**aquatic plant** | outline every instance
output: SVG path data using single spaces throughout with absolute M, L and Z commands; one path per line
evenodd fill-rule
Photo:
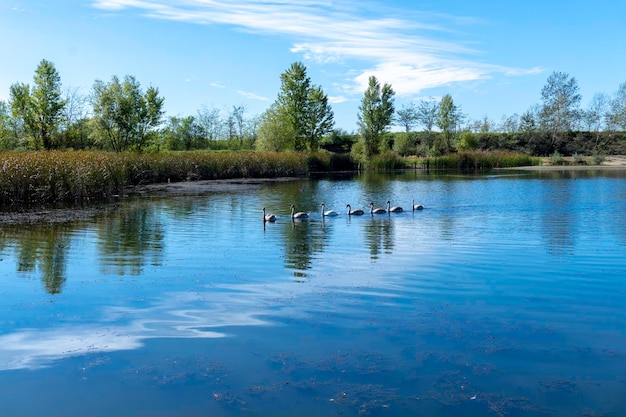
M 436 169 L 443 169 L 467 171 L 474 171 L 487 170 L 497 168 L 503 168 L 523 166 L 539 165 L 541 162 L 540 158 L 530 156 L 522 153 L 505 151 L 468 151 L 434 157 L 424 158 L 423 165 L 429 168 Z
M 0 152 L 0 207 L 19 207 L 60 203 L 73 204 L 94 201 L 105 201 L 123 193 L 126 186 L 165 182 L 237 178 L 269 178 L 307 175 L 312 170 L 328 170 L 333 164 L 330 154 L 322 152 L 311 155 L 293 152 L 287 153 L 265 152 L 180 152 L 149 154 L 78 151 L 48 151 L 44 152 Z

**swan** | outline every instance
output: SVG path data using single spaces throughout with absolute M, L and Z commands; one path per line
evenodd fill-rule
M 412 201 L 412 205 L 413 211 L 418 210 L 422 210 L 424 208 L 423 205 L 419 204 L 416 205 L 413 199 Z
M 272 213 L 266 214 L 266 209 L 267 208 L 263 207 L 263 216 L 264 222 L 275 222 L 276 220 L 276 216 L 273 214 Z
M 302 212 L 295 212 L 295 207 L 293 204 L 290 206 L 291 210 L 291 216 L 292 220 L 299 219 L 308 219 L 309 216 L 308 213 Z
M 394 212 L 399 213 L 404 211 L 402 207 L 398 206 L 394 206 L 392 207 L 389 200 L 387 202 L 388 212 Z
M 339 213 L 333 210 L 330 210 L 324 211 L 325 205 L 323 201 L 321 204 L 321 209 L 322 217 L 327 216 L 337 216 Z
M 382 208 L 374 208 L 374 203 L 372 202 L 370 202 L 370 214 L 382 214 L 386 213 L 386 210 Z
M 346 206 L 348 210 L 347 213 L 349 216 L 354 215 L 363 215 L 364 213 L 365 212 L 361 209 L 356 209 L 352 210 L 350 204 L 347 204 Z

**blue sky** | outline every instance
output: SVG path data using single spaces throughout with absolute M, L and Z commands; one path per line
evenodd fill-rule
M 88 94 L 95 79 L 109 81 L 114 76 L 134 75 L 143 87 L 158 86 L 168 116 L 195 115 L 202 106 L 219 108 L 224 114 L 234 106 L 245 105 L 247 118 L 262 113 L 276 99 L 280 86 L 280 74 L 296 61 L 304 62 L 313 83 L 321 86 L 332 101 L 337 127 L 350 131 L 356 130 L 358 107 L 370 75 L 391 84 L 396 92 L 396 107 L 449 93 L 470 119 L 488 118 L 499 122 L 503 115 L 521 114 L 540 100 L 540 91 L 552 71 L 564 71 L 577 79 L 585 107 L 595 93 L 613 94 L 626 79 L 626 57 L 622 40 L 626 39 L 626 6 L 622 0 L 596 1 L 483 1 L 319 0 L 250 0 L 228 1 L 199 0 L 0 0 L 0 100 L 8 100 L 10 85 L 16 82 L 32 83 L 33 73 L 42 58 L 54 62 L 64 86 Z

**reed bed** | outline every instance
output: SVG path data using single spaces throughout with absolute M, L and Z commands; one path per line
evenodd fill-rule
M 61 203 L 74 204 L 95 201 L 106 201 L 123 193 L 125 187 L 159 182 L 238 178 L 267 178 L 308 175 L 310 162 L 315 161 L 316 168 L 323 168 L 330 165 L 330 156 L 322 154 L 312 156 L 299 153 L 244 152 L 189 152 L 154 154 L 117 153 L 80 151 L 47 151 L 43 152 L 0 152 L 0 207 L 8 208 L 48 205 Z
M 541 165 L 541 159 L 517 152 L 497 151 L 468 151 L 436 157 L 427 158 L 422 162 L 427 168 L 466 171 L 475 171 L 488 170 L 496 168 L 506 168 L 524 166 Z

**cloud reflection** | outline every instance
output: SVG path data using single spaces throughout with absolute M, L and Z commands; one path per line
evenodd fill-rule
M 182 292 L 167 294 L 148 307 L 117 306 L 104 309 L 101 321 L 88 324 L 69 324 L 47 329 L 22 329 L 12 333 L 0 335 L 0 370 L 29 369 L 36 369 L 49 366 L 56 360 L 70 357 L 96 353 L 138 349 L 144 346 L 145 340 L 157 338 L 218 338 L 230 336 L 228 332 L 217 330 L 221 328 L 236 326 L 268 325 L 269 323 L 257 317 L 260 313 L 258 298 L 270 295 L 259 287 L 256 292 L 226 291 L 219 289 L 215 291 L 202 293 Z

